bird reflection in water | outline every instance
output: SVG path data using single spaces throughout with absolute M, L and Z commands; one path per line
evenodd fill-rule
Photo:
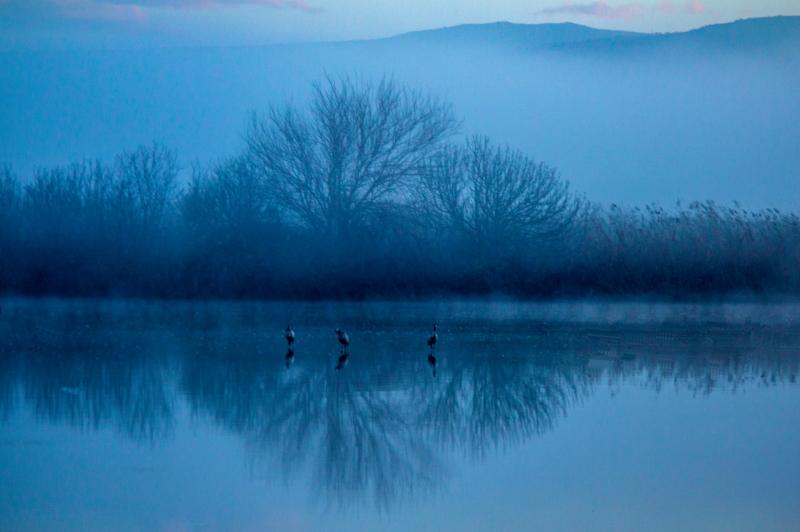
M 347 364 L 349 359 L 349 354 L 345 351 L 339 356 L 337 360 L 337 364 L 335 367 L 336 370 L 340 370 L 344 368 Z
M 295 359 L 295 355 L 294 350 L 290 347 L 287 351 L 285 355 L 285 365 L 288 370 L 292 365 Z
M 436 371 L 437 359 L 433 353 L 429 353 L 427 357 L 428 363 L 431 367 L 432 369 L 432 374 L 435 379 L 436 375 Z

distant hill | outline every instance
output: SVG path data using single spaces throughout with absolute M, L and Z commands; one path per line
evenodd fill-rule
M 547 49 L 563 51 L 600 51 L 632 49 L 669 45 L 686 46 L 712 46 L 717 49 L 726 48 L 738 50 L 800 43 L 800 16 L 777 16 L 764 18 L 743 19 L 728 23 L 712 25 L 684 32 L 650 34 L 598 29 L 572 23 L 538 24 L 521 24 L 506 22 L 479 24 L 468 24 L 406 33 L 387 38 L 359 42 L 364 43 L 403 43 L 407 44 L 485 47 L 505 47 L 520 50 L 542 51 Z
M 506 22 L 496 22 L 485 24 L 467 24 L 438 29 L 410 32 L 378 41 L 397 43 L 431 44 L 486 46 L 504 46 L 525 49 L 539 49 L 606 39 L 622 39 L 645 35 L 637 33 L 597 29 L 573 23 L 535 24 L 521 24 Z
M 721 47 L 729 47 L 735 49 L 790 45 L 800 42 L 800 16 L 779 16 L 764 18 L 744 19 L 729 23 L 711 25 L 683 33 L 656 34 L 651 39 L 666 42 L 683 42 L 698 45 Z

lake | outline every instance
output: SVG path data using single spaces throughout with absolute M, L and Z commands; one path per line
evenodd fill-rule
M 502 301 L 383 303 L 225 303 L 4 299 L 0 307 L 0 530 L 274 530 L 278 531 L 471 530 L 800 530 L 800 314 L 795 304 L 666 304 L 601 302 L 521 303 Z M 351 338 L 346 364 L 336 370 L 340 349 L 333 331 L 340 326 Z M 425 342 L 435 321 L 440 326 L 434 366 Z M 291 357 L 282 334 L 288 323 L 298 334 Z

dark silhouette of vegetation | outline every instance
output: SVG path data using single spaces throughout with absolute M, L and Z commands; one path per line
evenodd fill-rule
M 287 219 L 315 232 L 339 245 L 358 236 L 363 229 L 381 219 L 383 210 L 389 210 L 404 186 L 416 175 L 433 149 L 456 128 L 456 122 L 448 105 L 385 80 L 375 85 L 329 78 L 323 83 L 314 85 L 313 98 L 307 114 L 290 107 L 272 109 L 266 117 L 255 116 L 246 136 L 248 151 Z
M 0 292 L 25 294 L 112 295 L 176 298 L 343 298 L 505 294 L 523 297 L 610 295 L 704 296 L 742 292 L 797 293 L 800 289 L 800 221 L 797 216 L 770 209 L 753 212 L 706 202 L 666 209 L 654 205 L 642 209 L 593 205 L 574 193 L 554 168 L 480 136 L 453 143 L 457 122 L 448 104 L 388 81 L 373 83 L 330 78 L 315 86 L 308 109 L 274 108 L 263 116 L 255 115 L 245 135 L 245 150 L 229 160 L 196 168 L 181 179 L 176 154 L 158 143 L 119 155 L 111 165 L 92 160 L 40 170 L 22 181 L 7 167 L 0 168 Z
M 492 251 L 497 256 L 554 238 L 563 237 L 574 222 L 582 206 L 581 202 L 570 193 L 567 183 L 559 179 L 555 170 L 516 151 L 493 146 L 488 138 L 475 137 L 468 140 L 465 146 L 446 146 L 427 160 L 421 173 L 420 186 L 415 189 L 417 204 L 421 216 L 428 218 L 427 223 L 438 232 L 487 254 Z

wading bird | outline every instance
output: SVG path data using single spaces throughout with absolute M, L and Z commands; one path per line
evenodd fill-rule
M 288 325 L 287 326 L 285 332 L 285 336 L 287 343 L 289 346 L 293 345 L 295 338 L 295 334 L 292 328 Z
M 348 347 L 350 342 L 347 333 L 337 328 L 335 331 L 339 343 L 341 347 L 341 352 L 345 352 L 347 347 Z
M 432 333 L 428 339 L 427 344 L 431 350 L 432 351 L 433 351 L 438 340 L 437 326 L 438 325 L 434 324 Z

